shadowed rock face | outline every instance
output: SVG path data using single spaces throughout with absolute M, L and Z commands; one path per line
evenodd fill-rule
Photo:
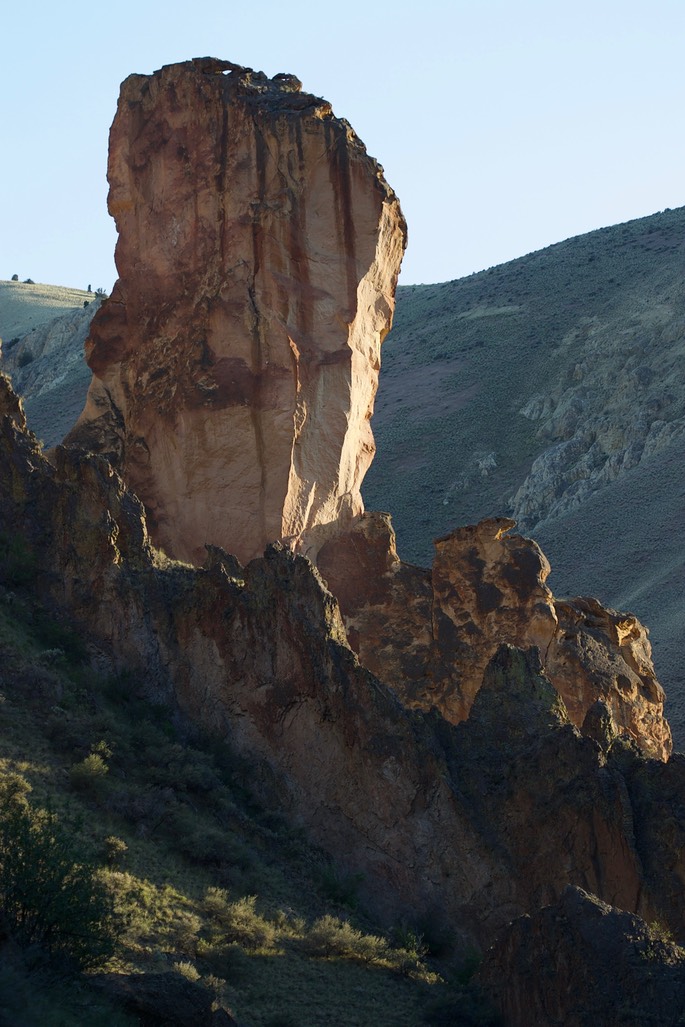
M 396 197 L 348 124 L 334 116 L 327 102 L 303 92 L 293 75 L 266 75 L 209 58 L 168 66 L 150 76 L 132 75 L 124 82 L 110 138 L 109 207 L 119 232 L 116 254 L 119 277 L 111 297 L 94 320 L 86 355 L 94 376 L 85 409 L 66 441 L 108 455 L 145 504 L 153 540 L 176 558 L 202 563 L 205 543 L 221 545 L 244 561 L 262 553 L 266 543 L 283 538 L 313 554 L 331 522 L 343 523 L 363 510 L 359 487 L 375 450 L 369 422 L 377 385 L 381 343 L 391 324 L 396 282 L 405 243 L 405 225 Z
M 548 1027 L 553 1024 L 580 1027 L 591 1024 L 619 1024 L 636 1027 L 649 1023 L 667 1025 L 682 1024 L 685 1013 L 685 956 L 682 949 L 634 915 L 612 908 L 576 887 L 568 887 L 556 904 L 512 922 L 486 956 L 477 978 L 494 1000 L 510 1027 Z

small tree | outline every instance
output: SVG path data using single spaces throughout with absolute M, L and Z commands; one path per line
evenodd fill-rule
M 100 965 L 113 954 L 122 926 L 109 891 L 94 867 L 80 857 L 55 814 L 31 807 L 22 794 L 9 794 L 5 790 L 0 811 L 0 917 L 6 930 L 22 946 L 37 947 L 52 957 L 65 957 L 81 969 Z

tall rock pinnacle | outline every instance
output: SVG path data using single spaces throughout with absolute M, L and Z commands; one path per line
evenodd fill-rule
M 348 124 L 334 116 L 328 103 L 304 92 L 293 75 L 266 75 L 208 57 L 166 67 L 150 76 L 132 75 L 124 82 L 110 136 L 109 207 L 119 230 L 116 259 L 119 276 L 112 295 L 95 317 L 85 351 L 94 376 L 84 411 L 66 441 L 109 456 L 145 504 L 153 540 L 176 558 L 202 563 L 205 543 L 219 544 L 245 561 L 261 553 L 267 543 L 281 538 L 313 554 L 333 526 L 342 526 L 364 510 L 359 489 L 375 449 L 369 422 L 377 386 L 381 344 L 391 324 L 396 283 L 407 233 L 397 198 Z

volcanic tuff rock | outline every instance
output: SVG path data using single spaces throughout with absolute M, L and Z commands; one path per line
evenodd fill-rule
M 510 1027 L 548 1027 L 554 1023 L 568 1027 L 584 1027 L 591 1024 L 620 1024 L 629 1027 L 642 1027 L 646 1024 L 680 1025 L 685 1015 L 685 953 L 655 927 L 650 927 L 639 918 L 607 905 L 576 887 L 568 887 L 555 904 L 513 922 L 488 952 L 476 978 L 494 1000 Z
M 278 544 L 243 569 L 236 559 L 211 546 L 203 569 L 172 562 L 149 544 L 143 508 L 105 459 L 58 447 L 50 464 L 26 429 L 21 408 L 6 379 L 0 377 L 0 532 L 23 542 L 35 563 L 36 591 L 91 641 L 96 658 L 144 679 L 152 697 L 177 705 L 189 716 L 225 736 L 263 769 L 254 774 L 278 794 L 283 807 L 343 866 L 366 874 L 368 899 L 394 918 L 440 910 L 463 934 L 485 945 L 510 918 L 558 897 L 569 882 L 593 891 L 606 901 L 663 921 L 681 936 L 685 903 L 685 822 L 680 797 L 685 786 L 685 760 L 675 756 L 666 764 L 643 757 L 633 745 L 595 731 L 584 737 L 570 722 L 562 700 L 543 673 L 537 652 L 502 645 L 489 664 L 468 720 L 453 726 L 436 711 L 407 710 L 394 693 L 361 666 L 349 647 L 337 603 L 310 562 Z
M 436 541 L 432 571 L 425 571 L 399 561 L 388 515 L 367 513 L 348 531 L 325 543 L 318 555 L 318 567 L 339 602 L 351 645 L 366 667 L 397 691 L 408 705 L 428 710 L 435 706 L 453 724 L 467 718 L 488 663 L 502 642 L 539 648 L 546 673 L 564 700 L 571 722 L 581 728 L 589 710 L 599 699 L 606 703 L 614 729 L 631 737 L 647 754 L 665 760 L 672 749 L 670 729 L 663 715 L 664 692 L 655 678 L 647 632 L 635 617 L 606 609 L 592 598 L 557 601 L 546 584 L 551 566 L 535 542 L 510 533 L 516 522 L 501 517 L 458 529 Z
M 174 557 L 201 564 L 206 542 L 223 546 L 244 561 L 261 553 L 267 543 L 284 538 L 313 553 L 330 522 L 339 523 L 363 511 L 359 487 L 375 451 L 370 425 L 383 339 L 391 324 L 397 276 L 405 244 L 405 224 L 396 197 L 348 124 L 334 116 L 328 102 L 303 92 L 293 75 L 266 75 L 208 57 L 165 67 L 152 75 L 131 75 L 123 84 L 110 139 L 109 208 L 120 232 L 115 255 L 120 278 L 93 323 L 86 355 L 94 376 L 83 415 L 66 441 L 109 456 L 145 504 L 153 539 Z
M 681 540 L 685 499 L 685 392 L 681 385 L 685 356 L 685 207 L 595 231 L 450 283 L 399 287 L 392 335 L 386 348 L 373 423 L 379 452 L 364 482 L 364 501 L 370 509 L 392 510 L 402 558 L 425 565 L 432 559 L 431 540 L 459 524 L 473 524 L 495 512 L 513 517 L 523 533 L 536 539 L 552 563 L 555 595 L 596 595 L 616 610 L 632 610 L 650 629 L 658 675 L 668 694 L 668 715 L 679 748 L 685 747 L 685 666 L 683 662 L 685 553 Z

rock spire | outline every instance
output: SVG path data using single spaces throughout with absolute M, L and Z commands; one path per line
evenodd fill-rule
M 95 317 L 86 350 L 93 379 L 84 411 L 66 441 L 107 455 L 145 504 L 153 540 L 174 557 L 198 564 L 205 558 L 205 542 L 222 546 L 244 561 L 261 554 L 267 543 L 283 539 L 313 556 L 331 523 L 340 527 L 364 510 L 359 488 L 375 451 L 370 425 L 380 363 L 380 346 L 391 324 L 396 283 L 407 232 L 397 198 L 347 122 L 335 117 L 328 102 L 303 92 L 295 76 L 266 74 L 205 57 L 165 67 L 151 75 L 132 75 L 124 82 L 110 136 L 109 207 L 119 231 L 116 256 L 119 277 L 111 297 Z

